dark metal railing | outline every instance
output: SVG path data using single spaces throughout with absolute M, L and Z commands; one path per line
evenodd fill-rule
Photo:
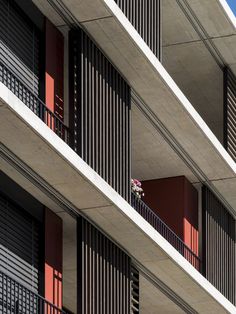
M 42 120 L 47 124 L 50 129 L 51 129 L 61 138 L 67 143 L 69 143 L 69 130 L 67 126 L 63 122 L 63 121 L 47 108 L 45 104 L 31 91 L 25 85 L 18 76 L 8 69 L 6 65 L 5 66 L 1 60 L 0 63 L 0 81 L 18 97 L 26 106 L 30 109 Z
M 60 309 L 46 300 L 41 296 L 32 291 L 12 278 L 0 269 L 0 313 L 23 314 L 68 314 L 64 310 Z
M 196 269 L 200 271 L 201 269 L 200 258 L 181 240 L 152 210 L 139 198 L 132 192 L 131 195 L 131 206 L 148 222 L 168 241 L 171 245 L 191 263 Z
M 27 88 L 21 80 L 11 71 L 0 60 L 0 81 L 8 88 L 29 108 L 41 119 L 61 138 L 69 145 L 69 129 L 53 112 L 49 110 L 43 102 L 31 91 Z M 197 269 L 200 270 L 200 260 L 198 256 L 171 230 L 144 202 L 140 199 L 136 197 L 134 193 L 131 193 L 131 204 L 137 212 L 141 215 L 173 246 Z

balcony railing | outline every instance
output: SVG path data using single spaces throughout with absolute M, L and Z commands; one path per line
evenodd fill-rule
M 196 269 L 200 271 L 201 269 L 200 258 L 181 240 L 152 210 L 139 198 L 132 192 L 131 195 L 131 206 L 147 221 L 168 241 L 171 245 L 191 263 Z
M 62 120 L 56 116 L 53 112 L 49 110 L 43 102 L 31 91 L 27 88 L 18 76 L 11 71 L 5 66 L 1 60 L 0 63 L 0 81 L 18 97 L 26 106 L 30 109 L 42 120 L 61 138 L 67 143 L 69 143 L 69 131 L 68 127 L 64 124 Z
M 35 293 L 9 276 L 5 274 L 1 269 L 0 272 L 0 313 L 19 314 L 67 314 L 66 312 L 50 303 L 41 296 Z
M 8 88 L 29 108 L 41 119 L 61 138 L 69 145 L 69 130 L 67 126 L 52 112 L 47 108 L 45 104 L 24 85 L 21 80 L 0 61 L 0 81 Z M 134 208 L 142 216 L 173 246 L 197 269 L 200 270 L 200 260 L 198 256 L 193 252 L 191 250 L 154 212 L 141 200 L 137 198 L 133 193 L 131 199 L 131 204 Z

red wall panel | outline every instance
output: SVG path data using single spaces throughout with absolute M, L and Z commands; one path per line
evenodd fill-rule
M 64 104 L 63 99 L 64 95 L 64 40 L 63 36 L 59 30 L 46 18 L 45 27 L 46 32 L 45 53 L 45 67 L 46 65 L 45 74 L 45 102 L 47 107 L 53 112 L 62 120 L 64 116 Z
M 184 219 L 183 223 L 184 233 L 184 242 L 191 248 L 193 252 L 197 255 L 199 254 L 198 247 L 198 194 L 196 190 L 189 181 L 185 179 L 184 184 L 185 185 L 184 192 L 184 213 L 183 219 Z
M 45 211 L 45 299 L 52 303 L 60 308 L 62 307 L 62 220 L 54 213 L 50 210 L 46 208 Z
M 166 178 L 153 180 L 143 181 L 142 185 L 145 195 L 143 199 L 146 204 L 180 237 L 192 250 L 194 253 L 198 254 L 198 195 L 197 191 L 187 179 L 183 175 L 178 177 Z
M 45 19 L 45 100 L 46 106 L 62 120 L 64 117 L 64 104 L 63 100 L 64 86 L 64 38 L 60 31 L 47 19 Z M 58 216 L 48 209 L 45 209 L 45 299 L 59 307 L 62 307 L 62 221 Z M 50 120 L 50 116 L 46 116 L 45 119 L 50 128 L 54 129 L 55 128 L 53 120 Z

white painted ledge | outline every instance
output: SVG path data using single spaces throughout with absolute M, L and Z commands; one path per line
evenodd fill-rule
M 220 4 L 225 12 L 226 15 L 228 19 L 234 27 L 236 30 L 236 17 L 229 6 L 226 0 L 218 0 Z

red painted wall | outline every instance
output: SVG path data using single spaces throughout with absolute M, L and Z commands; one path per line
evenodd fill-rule
M 60 308 L 62 307 L 62 239 L 62 220 L 54 213 L 50 209 L 45 208 L 45 299 Z
M 197 191 L 187 179 L 183 175 L 178 177 L 166 178 L 162 179 L 143 181 L 142 185 L 145 195 L 143 199 L 146 204 L 176 233 L 192 250 L 192 251 L 198 255 L 198 195 Z
M 46 38 L 45 43 L 45 55 L 46 53 L 45 62 L 45 102 L 47 107 L 53 112 L 62 120 L 64 116 L 64 104 L 63 99 L 64 95 L 64 40 L 63 36 L 59 30 L 46 18 L 45 27 Z M 50 121 L 47 122 L 50 124 Z
M 45 100 L 46 106 L 62 120 L 64 117 L 64 104 L 63 100 L 64 86 L 64 39 L 62 33 L 47 19 L 45 19 Z M 61 308 L 62 306 L 62 222 L 60 218 L 46 207 L 45 212 L 45 299 Z M 45 121 L 49 126 L 50 128 L 55 129 L 56 126 L 53 120 L 50 120 L 50 116 L 45 115 Z
M 196 255 L 199 255 L 198 244 L 199 246 L 198 239 L 198 195 L 197 191 L 187 179 L 185 179 L 184 182 L 184 219 L 184 241 L 191 249 Z

